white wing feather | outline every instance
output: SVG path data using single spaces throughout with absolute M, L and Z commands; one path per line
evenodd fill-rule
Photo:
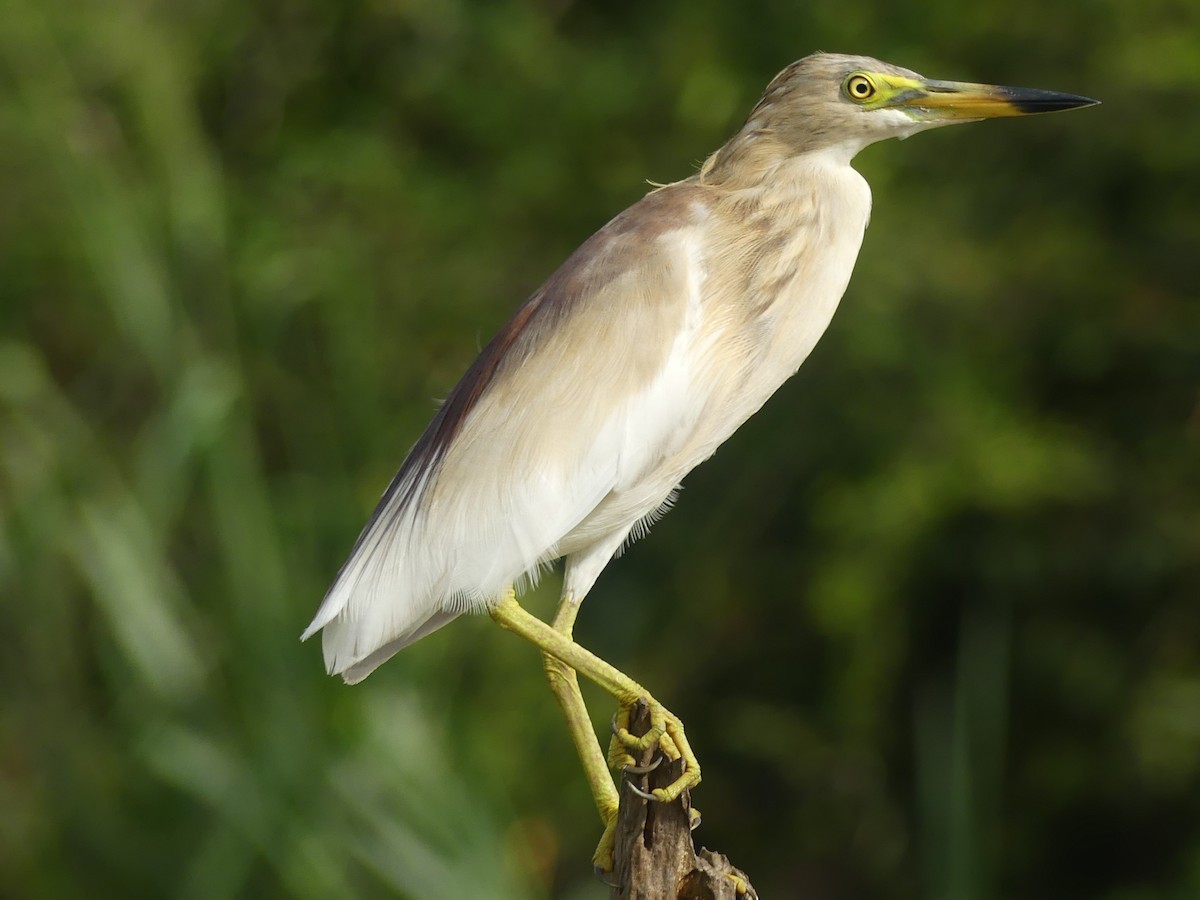
M 644 474 L 688 437 L 704 400 L 694 371 L 700 333 L 703 274 L 698 250 L 686 247 L 686 231 L 662 234 L 655 262 L 665 273 L 658 283 L 675 295 L 622 304 L 625 320 L 616 334 L 670 347 L 654 376 L 621 399 L 596 394 L 628 383 L 623 358 L 632 347 L 610 346 L 568 325 L 551 332 L 515 372 L 489 387 L 479 398 L 435 469 L 401 476 L 385 496 L 303 637 L 322 631 L 327 669 L 351 682 L 358 681 L 400 649 L 466 611 L 484 608 L 513 584 L 519 588 L 534 581 L 543 567 L 564 554 L 620 531 L 619 538 L 660 506 L 676 483 L 653 486 L 645 500 Z M 619 278 L 596 287 L 595 296 L 578 302 L 603 304 L 625 287 Z M 675 336 L 645 332 L 662 324 L 664 307 L 670 307 Z M 649 312 L 645 329 L 632 319 L 641 309 Z M 573 370 L 562 371 L 558 357 L 573 357 Z M 610 502 L 636 486 L 639 490 L 623 503 Z

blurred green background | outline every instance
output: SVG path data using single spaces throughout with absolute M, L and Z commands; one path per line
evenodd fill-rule
M 1200 896 L 1200 123 L 1200 5 L 1190 2 L 787 3 L 398 0 L 174 3 L 5 0 L 0 39 L 0 614 L 7 648 L 0 662 L 0 894 L 6 897 L 603 898 L 588 862 L 600 827 L 532 648 L 473 617 L 417 644 L 354 690 L 323 676 L 318 646 L 296 641 L 388 478 L 476 350 L 575 245 L 656 182 L 683 178 L 734 130 L 777 69 L 815 49 L 869 53 L 938 77 L 1040 86 L 1101 97 L 1101 108 L 1035 120 L 987 123 L 868 148 L 856 163 L 875 188 L 875 216 L 842 311 L 800 375 L 687 483 L 675 511 L 603 575 L 580 616 L 578 638 L 639 678 L 683 718 L 704 766 L 699 842 L 728 853 L 765 896 L 816 898 L 1188 898 Z M 557 576 L 528 600 L 535 612 L 551 610 Z M 612 704 L 590 694 L 600 730 Z

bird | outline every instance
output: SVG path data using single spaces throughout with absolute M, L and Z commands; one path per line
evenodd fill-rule
M 688 178 L 654 188 L 590 236 L 535 290 L 479 354 L 416 441 L 375 508 L 302 638 L 321 632 L 326 669 L 353 685 L 396 653 L 467 612 L 487 612 L 498 625 L 535 643 L 578 752 L 604 828 L 593 862 L 599 870 L 610 869 L 619 796 L 611 774 L 632 767 L 637 752 L 683 762 L 677 780 L 642 796 L 672 802 L 700 782 L 701 769 L 680 720 L 643 686 L 576 642 L 572 631 L 581 604 L 610 560 L 668 509 L 685 475 L 708 458 L 800 368 L 830 323 L 850 280 L 872 209 L 872 191 L 850 162 L 866 145 L 946 125 L 1092 106 L 1090 98 L 1054 91 L 935 80 L 869 57 L 817 52 L 788 65 L 771 81 L 741 127 Z M 525 610 L 517 598 L 548 566 L 565 559 L 561 596 L 554 620 L 546 623 Z M 603 753 L 579 690 L 580 675 L 605 689 L 618 702 L 608 754 Z M 640 699 L 650 708 L 650 730 L 640 737 L 629 733 L 630 710 Z

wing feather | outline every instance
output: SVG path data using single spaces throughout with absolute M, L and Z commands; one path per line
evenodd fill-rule
M 510 586 L 527 584 L 563 552 L 564 539 L 577 543 L 618 526 L 627 532 L 647 510 L 606 523 L 587 522 L 612 494 L 633 485 L 667 444 L 687 429 L 689 387 L 698 331 L 702 273 L 696 235 L 705 214 L 702 197 L 685 183 L 653 192 L 593 235 L 539 289 L 489 343 L 427 427 L 384 494 L 303 637 L 322 629 L 327 669 L 357 682 L 398 650 L 466 611 L 486 607 Z

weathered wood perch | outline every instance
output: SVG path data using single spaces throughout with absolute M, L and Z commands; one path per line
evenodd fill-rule
M 616 836 L 613 899 L 618 900 L 758 900 L 746 874 L 731 865 L 725 856 L 705 849 L 696 853 L 691 831 L 690 798 L 686 792 L 676 803 L 666 804 L 644 800 L 622 784 Z M 629 776 L 643 791 L 666 786 L 680 775 L 682 763 L 664 763 L 647 775 Z M 630 732 L 643 735 L 650 726 L 648 710 L 639 702 L 631 718 Z M 641 767 L 650 763 L 656 751 L 651 749 L 637 762 Z

